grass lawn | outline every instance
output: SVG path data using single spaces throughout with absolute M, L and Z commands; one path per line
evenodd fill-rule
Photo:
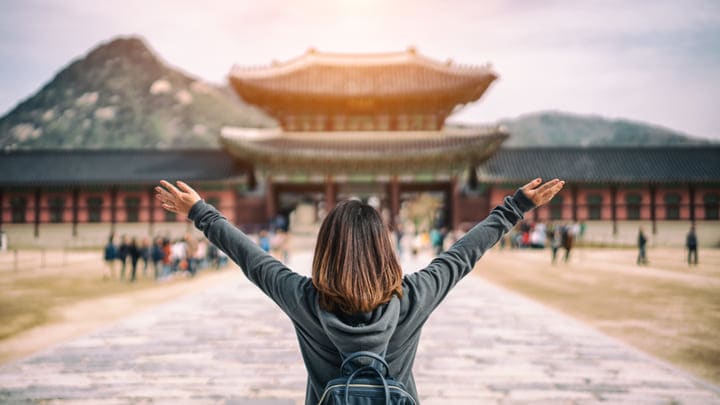
M 89 331 L 120 318 L 182 295 L 200 290 L 235 272 L 206 270 L 193 279 L 181 277 L 161 282 L 153 281 L 151 265 L 145 278 L 141 275 L 142 261 L 138 270 L 138 280 L 133 283 L 118 280 L 119 266 L 117 266 L 115 279 L 103 279 L 104 264 L 98 252 L 76 252 L 46 251 L 44 260 L 42 251 L 21 251 L 16 265 L 12 253 L 3 253 L 0 257 L 0 288 L 3 292 L 0 296 L 0 362 L 18 358 L 55 343 Z
M 720 383 L 720 277 L 720 250 L 700 250 L 700 266 L 687 267 L 682 249 L 651 249 L 648 253 L 650 264 L 642 267 L 635 265 L 637 251 L 630 249 L 579 249 L 574 251 L 568 263 L 550 264 L 550 250 L 500 250 L 495 248 L 480 261 L 474 274 L 483 277 L 492 282 L 525 295 L 572 316 L 632 345 L 715 383 Z

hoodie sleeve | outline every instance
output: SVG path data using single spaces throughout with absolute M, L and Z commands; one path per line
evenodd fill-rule
M 517 190 L 514 196 L 505 198 L 504 203 L 493 209 L 486 219 L 480 222 L 450 248 L 432 261 L 425 269 L 405 276 L 405 285 L 412 298 L 417 306 L 416 311 L 421 318 L 426 317 L 431 313 L 457 283 L 474 268 L 475 264 L 486 251 L 499 241 L 501 237 L 516 225 L 523 217 L 524 213 L 534 208 L 534 204 L 525 195 L 521 190 Z
M 191 209 L 188 216 L 194 223 L 197 229 L 203 232 L 207 239 L 225 253 L 238 265 L 249 280 L 256 285 L 284 311 L 290 315 L 293 309 L 298 307 L 302 291 L 304 291 L 309 279 L 290 270 L 284 264 L 265 252 L 245 234 L 226 220 L 218 210 L 201 199 Z

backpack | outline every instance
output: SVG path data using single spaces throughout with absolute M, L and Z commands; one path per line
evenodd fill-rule
M 318 403 L 320 405 L 415 405 L 416 401 L 406 390 L 405 386 L 400 382 L 389 376 L 389 367 L 383 356 L 368 351 L 360 351 L 348 355 L 343 361 L 341 367 L 341 376 L 331 380 L 327 383 Z

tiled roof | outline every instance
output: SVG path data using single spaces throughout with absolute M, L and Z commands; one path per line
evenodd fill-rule
M 472 163 L 480 163 L 489 157 L 501 144 L 508 135 L 498 127 L 483 127 L 436 131 L 419 131 L 398 133 L 390 131 L 328 132 L 284 132 L 277 130 L 256 130 L 224 132 L 222 140 L 231 153 L 259 168 L 284 171 L 293 170 L 328 173 L 376 172 L 383 171 L 394 173 L 437 170 L 442 171 L 455 171 L 464 169 Z
M 512 182 L 523 181 L 538 177 L 549 179 L 556 177 L 561 178 L 569 182 L 590 183 L 632 183 L 643 182 L 666 183 L 686 182 L 707 183 L 720 183 L 720 146 L 685 147 L 677 146 L 665 147 L 593 147 L 583 148 L 566 147 L 502 148 L 477 170 L 479 181 L 492 182 Z
M 4 151 L 0 152 L 0 186 L 58 185 L 147 184 L 152 184 L 161 179 L 173 180 L 180 179 L 191 181 L 221 181 L 245 175 L 245 171 L 232 156 L 223 150 L 191 149 L 183 150 L 56 150 Z
M 339 97 L 346 96 L 362 96 L 369 97 L 453 91 L 460 90 L 466 94 L 469 89 L 477 98 L 497 76 L 488 66 L 465 66 L 435 61 L 419 54 L 413 48 L 405 52 L 363 55 L 323 53 L 312 50 L 297 58 L 285 63 L 266 67 L 254 68 L 234 67 L 230 74 L 231 81 L 242 95 L 242 89 L 245 85 L 271 92 L 295 94 L 322 95 Z M 468 99 L 461 102 L 474 101 Z

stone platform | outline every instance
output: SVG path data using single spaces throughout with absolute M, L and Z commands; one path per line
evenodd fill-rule
M 304 403 L 305 373 L 292 326 L 282 313 L 238 272 L 237 280 L 139 313 L 111 326 L 21 360 L 0 367 L 0 403 L 163 404 L 231 404 L 280 405 Z M 578 404 L 720 404 L 720 389 L 539 304 L 492 285 L 471 274 L 448 297 L 426 325 L 416 359 L 415 373 L 422 404 L 513 404 L 517 403 Z M 291 259 L 291 267 L 307 274 L 311 253 L 298 253 Z M 404 268 L 420 268 L 430 258 L 421 257 L 404 264 Z

